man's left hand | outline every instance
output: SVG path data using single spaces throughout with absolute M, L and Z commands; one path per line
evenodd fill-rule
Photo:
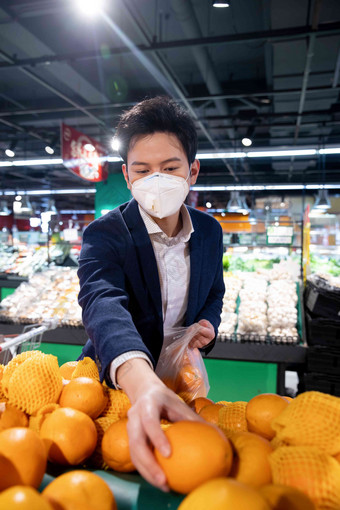
M 193 337 L 189 344 L 189 348 L 200 348 L 204 347 L 208 344 L 214 339 L 215 335 L 215 331 L 212 325 L 208 320 L 202 319 L 198 323 L 201 327 L 199 332 Z

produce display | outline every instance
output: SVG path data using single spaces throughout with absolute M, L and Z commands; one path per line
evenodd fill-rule
M 187 393 L 186 402 L 202 421 L 179 421 L 175 423 L 163 419 L 161 426 L 171 446 L 171 456 L 165 457 L 155 449 L 155 455 L 166 476 L 168 485 L 172 491 L 183 495 L 177 510 L 219 510 L 226 508 L 261 510 L 338 510 L 340 506 L 340 398 L 311 390 L 292 398 L 269 393 L 256 395 L 247 402 L 213 401 L 205 397 L 193 399 Z M 118 510 L 118 498 L 101 477 L 90 471 L 94 469 L 110 472 L 126 473 L 135 471 L 130 455 L 127 431 L 127 413 L 131 406 L 127 395 L 121 390 L 115 390 L 100 382 L 97 366 L 90 358 L 66 363 L 59 367 L 57 357 L 37 351 L 28 351 L 18 355 L 6 365 L 0 365 L 0 508 L 13 508 L 17 497 L 28 504 L 22 508 L 41 510 L 73 510 L 79 508 L 90 510 Z M 66 470 L 39 492 L 39 488 L 45 472 L 54 465 Z M 161 510 L 170 506 L 156 506 Z
M 3 299 L 0 304 L 0 319 L 18 323 L 37 323 L 47 319 L 57 319 L 61 325 L 76 326 L 82 326 L 81 309 L 77 300 L 79 289 L 79 282 L 76 269 L 70 268 L 54 267 L 41 273 L 37 273 L 30 277 L 29 281 L 23 283 L 16 289 L 14 293 Z
M 10 274 L 14 274 L 19 276 L 28 277 L 39 271 L 45 270 L 48 266 L 48 260 L 53 263 L 61 265 L 71 250 L 69 244 L 50 245 L 49 249 L 45 246 L 31 246 L 21 243 L 16 248 L 4 246 L 0 249 L 0 272 Z
M 265 341 L 273 339 L 277 342 L 297 342 L 299 338 L 297 329 L 298 317 L 297 307 L 298 299 L 296 282 L 298 278 L 299 269 L 296 263 L 289 261 L 283 261 L 272 265 L 272 269 L 261 268 L 254 272 L 235 271 L 235 273 L 229 272 L 225 273 L 225 292 L 219 334 L 223 341 L 226 337 Z
M 340 257 L 325 257 L 319 256 L 311 252 L 310 257 L 310 267 L 311 273 L 320 273 L 336 277 L 340 277 Z

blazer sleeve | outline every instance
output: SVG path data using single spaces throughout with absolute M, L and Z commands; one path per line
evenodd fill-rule
M 122 232 L 112 231 L 112 225 L 108 227 L 102 227 L 94 222 L 85 230 L 79 263 L 78 275 L 80 282 L 79 303 L 82 308 L 83 324 L 94 346 L 96 355 L 99 359 L 104 375 L 112 360 L 123 353 L 133 350 L 143 351 L 154 364 L 154 359 L 144 343 L 134 324 L 131 314 L 128 308 L 129 296 L 125 287 L 124 264 L 124 243 L 115 241 L 122 238 Z
M 218 234 L 216 235 L 217 241 L 215 245 L 216 247 L 216 268 L 212 286 L 211 287 L 204 305 L 197 316 L 195 322 L 197 322 L 202 319 L 206 319 L 213 325 L 215 332 L 215 337 L 208 345 L 201 349 L 206 355 L 211 351 L 215 344 L 219 326 L 221 321 L 221 314 L 223 303 L 223 297 L 225 292 L 225 288 L 223 276 L 223 233 L 221 228 L 218 224 Z

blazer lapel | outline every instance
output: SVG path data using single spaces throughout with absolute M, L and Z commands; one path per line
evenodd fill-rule
M 198 227 L 194 225 L 194 231 L 191 236 L 189 243 L 190 249 L 190 280 L 188 301 L 188 305 L 186 317 L 186 326 L 192 324 L 197 314 L 197 308 L 201 275 L 202 257 L 202 240 L 201 233 L 198 228 Z
M 151 242 L 144 223 L 140 215 L 137 202 L 133 198 L 122 213 L 128 227 L 137 251 L 139 262 L 144 278 L 145 285 L 149 291 L 152 300 L 156 308 L 158 315 L 162 318 L 162 305 L 160 285 L 156 260 Z

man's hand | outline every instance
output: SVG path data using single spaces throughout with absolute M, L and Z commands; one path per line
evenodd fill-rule
M 189 344 L 189 348 L 200 348 L 204 347 L 212 341 L 215 337 L 215 331 L 212 325 L 208 320 L 202 319 L 198 323 L 201 327 L 199 331 L 192 339 Z
M 126 362 L 117 370 L 117 381 L 129 396 L 132 406 L 128 412 L 128 429 L 130 452 L 132 461 L 138 471 L 148 482 L 164 491 L 169 491 L 165 475 L 154 457 L 153 449 L 157 448 L 163 456 L 169 456 L 171 452 L 170 444 L 160 426 L 161 417 L 173 422 L 184 420 L 203 421 L 200 417 L 185 404 L 176 394 L 166 387 L 151 369 L 145 360 L 136 358 Z

